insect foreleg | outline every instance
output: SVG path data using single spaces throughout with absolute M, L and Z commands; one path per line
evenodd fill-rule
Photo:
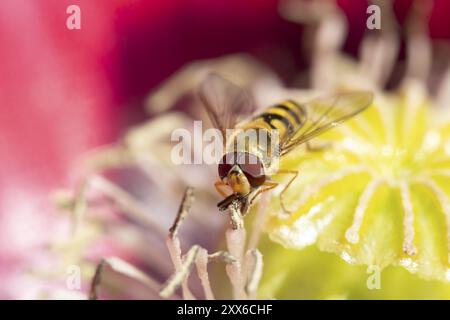
M 229 189 L 229 186 L 227 184 L 220 180 L 219 180 L 214 183 L 215 187 L 218 193 L 225 198 L 229 196 L 229 193 L 227 193 L 224 191 L 224 187 L 225 188 Z
M 255 193 L 250 200 L 250 205 L 252 204 L 257 197 L 259 195 L 264 192 L 268 191 L 278 186 L 278 183 L 271 181 L 266 181 Z

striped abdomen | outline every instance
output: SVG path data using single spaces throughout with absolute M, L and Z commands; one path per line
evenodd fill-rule
M 302 106 L 291 100 L 288 100 L 268 108 L 263 112 L 255 117 L 244 126 L 247 128 L 265 128 L 271 131 L 275 129 L 278 130 L 280 141 L 288 138 L 297 132 L 304 124 L 306 120 L 306 111 Z

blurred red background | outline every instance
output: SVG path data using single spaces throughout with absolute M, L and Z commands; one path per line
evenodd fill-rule
M 71 173 L 78 157 L 88 149 L 115 140 L 127 126 L 146 119 L 142 103 L 150 90 L 187 62 L 238 52 L 249 52 L 271 65 L 285 80 L 305 65 L 300 56 L 301 26 L 280 18 L 277 8 L 279 0 L 228 0 L 224 1 L 190 0 L 139 1 L 135 0 L 2 0 L 0 6 L 0 283 L 5 284 L 0 290 L 0 297 L 13 297 L 18 294 L 10 282 L 36 259 L 34 249 L 47 242 L 57 230 L 55 217 L 47 200 L 49 191 L 57 187 L 74 183 L 75 177 Z M 345 45 L 346 51 L 354 55 L 365 29 L 367 1 L 341 0 L 337 3 L 343 8 L 349 21 L 349 36 Z M 435 0 L 429 24 L 431 36 L 435 39 L 450 39 L 450 1 Z M 81 7 L 81 30 L 67 30 L 66 25 L 66 9 L 71 3 Z M 412 0 L 394 1 L 397 19 L 402 24 Z

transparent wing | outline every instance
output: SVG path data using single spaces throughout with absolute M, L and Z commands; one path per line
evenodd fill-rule
M 345 121 L 353 117 L 367 108 L 372 103 L 373 95 L 370 91 L 354 91 L 350 92 L 340 93 L 332 96 L 316 99 L 301 105 L 305 110 L 307 115 L 307 119 L 304 125 L 300 128 L 286 141 L 281 145 L 281 154 L 283 155 L 289 152 L 299 145 L 306 142 Z
M 221 130 L 224 137 L 225 137 L 225 130 L 233 128 L 240 117 L 247 116 L 254 112 L 255 108 L 255 105 L 249 93 L 242 88 L 214 73 L 210 73 L 202 82 L 199 87 L 198 93 L 212 123 L 215 127 Z

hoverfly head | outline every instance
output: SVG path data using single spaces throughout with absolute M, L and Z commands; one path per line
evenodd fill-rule
M 236 194 L 246 194 L 263 184 L 266 179 L 264 172 L 264 167 L 258 156 L 252 154 L 247 152 L 231 152 L 224 155 L 218 167 L 218 171 L 220 178 L 230 186 Z

